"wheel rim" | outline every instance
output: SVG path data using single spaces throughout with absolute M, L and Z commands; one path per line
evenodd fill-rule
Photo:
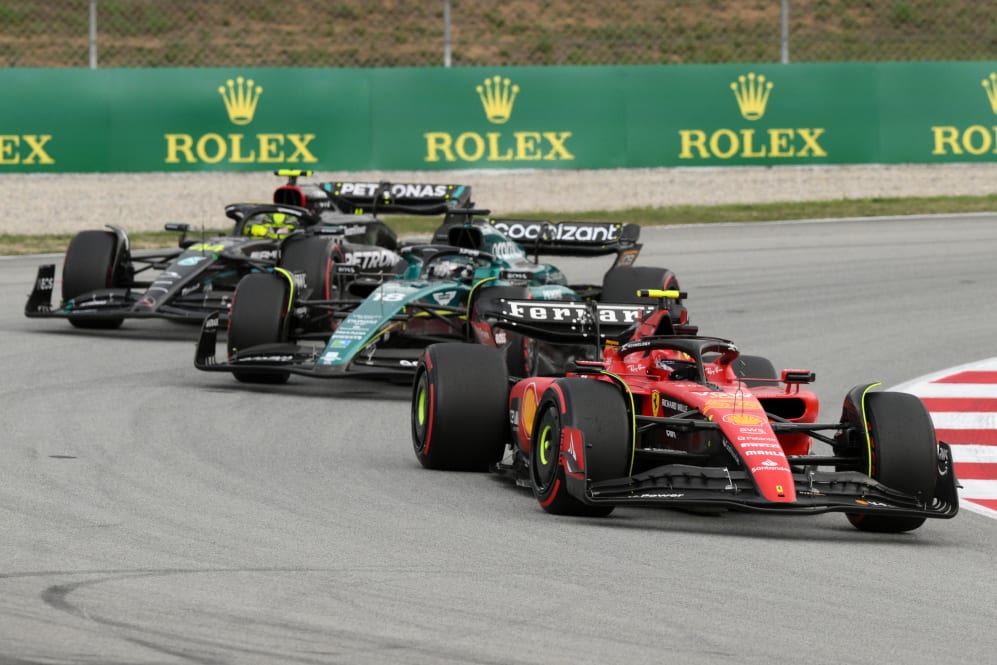
M 414 403 L 413 424 L 416 436 L 414 441 L 417 451 L 424 452 L 427 446 L 426 434 L 427 434 L 430 417 L 429 410 L 430 402 L 428 381 L 426 372 L 422 372 L 417 383 L 416 392 Z
M 555 480 L 559 461 L 560 429 L 559 419 L 555 407 L 549 406 L 544 411 L 536 426 L 537 434 L 533 443 L 535 453 L 533 476 L 537 489 L 542 493 L 547 492 Z

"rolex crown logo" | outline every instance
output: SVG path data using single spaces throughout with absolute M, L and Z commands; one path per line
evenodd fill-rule
M 476 87 L 484 109 L 487 119 L 494 124 L 503 124 L 510 118 L 515 99 L 519 91 L 519 86 L 511 84 L 510 79 L 495 75 L 494 77 L 485 79 L 482 85 Z
M 992 109 L 995 114 L 997 114 L 997 73 L 991 73 L 988 78 L 982 79 L 982 85 L 986 92 Z
M 740 75 L 737 82 L 732 82 L 730 86 L 734 93 L 742 116 L 746 119 L 752 121 L 760 119 L 764 114 L 769 95 L 774 84 L 766 80 L 764 75 L 757 75 L 752 72 L 746 76 Z
M 224 101 L 230 121 L 237 125 L 246 125 L 252 121 L 259 98 L 263 90 L 261 86 L 255 86 L 252 79 L 247 80 L 240 76 L 233 80 L 229 79 L 226 86 L 220 86 L 218 90 Z

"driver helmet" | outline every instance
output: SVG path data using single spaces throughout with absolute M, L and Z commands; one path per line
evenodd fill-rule
M 454 257 L 433 262 L 429 267 L 429 277 L 436 279 L 451 279 L 456 280 L 469 279 L 473 277 L 475 268 L 474 262 L 467 257 Z
M 265 213 L 254 216 L 246 221 L 243 234 L 255 238 L 262 238 L 277 239 L 285 237 L 297 226 L 293 217 L 281 212 Z

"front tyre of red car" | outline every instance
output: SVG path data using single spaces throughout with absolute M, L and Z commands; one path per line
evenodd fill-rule
M 872 392 L 865 397 L 865 410 L 868 421 L 870 446 L 863 453 L 863 471 L 886 486 L 921 498 L 926 503 L 930 503 L 935 493 L 938 461 L 936 435 L 930 415 L 921 400 L 913 395 L 897 392 Z M 847 514 L 850 524 L 863 531 L 885 533 L 899 533 L 914 530 L 921 526 L 927 518 L 864 514 Z
M 592 379 L 570 378 L 559 380 L 546 390 L 539 404 L 531 438 L 530 463 L 530 478 L 534 494 L 543 509 L 550 514 L 599 517 L 609 515 L 615 506 L 588 504 L 569 493 L 566 482 L 565 461 L 561 453 L 561 444 L 566 428 L 571 428 L 567 436 L 580 435 L 575 454 L 584 456 L 585 477 L 590 483 L 629 475 L 633 449 L 632 430 L 627 410 L 619 390 L 609 383 Z
M 430 469 L 464 471 L 485 471 L 500 461 L 509 437 L 508 404 L 508 378 L 502 353 L 493 347 L 461 343 L 444 343 L 430 346 L 424 352 L 417 369 L 412 398 L 411 427 L 414 452 L 421 465 Z

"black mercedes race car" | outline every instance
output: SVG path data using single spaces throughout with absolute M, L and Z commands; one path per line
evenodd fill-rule
M 228 314 L 236 284 L 247 274 L 282 269 L 302 276 L 301 290 L 310 297 L 330 299 L 348 276 L 333 279 L 334 265 L 354 266 L 366 273 L 390 278 L 407 265 L 399 253 L 402 246 L 393 230 L 377 216 L 382 213 L 395 213 L 436 215 L 472 206 L 469 186 L 409 183 L 330 182 L 299 185 L 296 178 L 311 172 L 277 171 L 290 180 L 275 191 L 272 204 L 241 203 L 227 206 L 226 215 L 235 223 L 229 236 L 188 238 L 189 224 L 167 224 L 165 229 L 181 233 L 177 249 L 132 253 L 127 233 L 119 227 L 83 231 L 74 236 L 65 254 L 61 278 L 61 303 L 57 306 L 51 305 L 57 272 L 55 264 L 41 265 L 24 311 L 27 317 L 66 317 L 76 328 L 118 328 L 125 318 L 159 318 L 200 323 L 209 313 Z

